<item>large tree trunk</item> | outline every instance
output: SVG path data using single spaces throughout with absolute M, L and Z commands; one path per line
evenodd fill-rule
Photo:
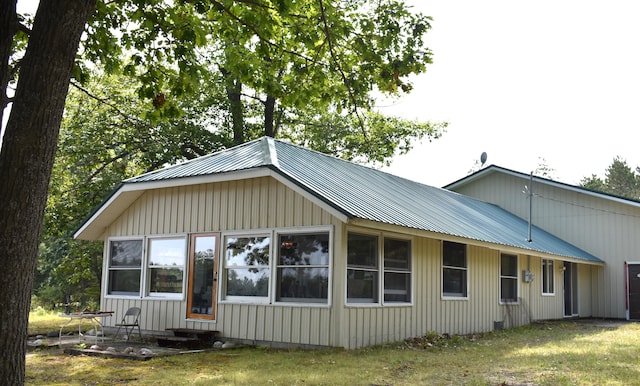
M 96 0 L 41 0 L 36 15 L 27 50 L 21 67 L 19 81 L 0 152 L 0 196 L 2 200 L 0 207 L 0 286 L 0 338 L 4 354 L 0 364 L 0 380 L 6 385 L 20 385 L 24 383 L 26 341 L 30 300 L 37 258 L 37 252 L 48 188 L 65 101 L 74 60 L 84 26 L 95 8 Z
M 230 108 L 231 118 L 232 116 L 233 142 L 234 145 L 239 145 L 245 142 L 244 121 L 244 112 L 241 98 L 242 84 L 240 80 L 235 78 L 232 73 L 223 68 L 221 70 L 225 83 L 225 88 Z

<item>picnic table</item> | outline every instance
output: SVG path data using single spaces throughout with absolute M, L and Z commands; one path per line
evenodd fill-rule
M 100 334 L 102 337 L 102 342 L 104 342 L 103 324 L 102 322 L 103 318 L 112 316 L 113 311 L 82 311 L 84 312 L 62 313 L 57 316 L 70 319 L 61 326 L 59 336 L 59 345 L 61 344 L 62 330 L 74 321 L 78 321 L 78 333 L 81 340 L 83 336 L 82 327 L 83 321 L 89 321 L 93 327 L 95 334 L 96 345 Z

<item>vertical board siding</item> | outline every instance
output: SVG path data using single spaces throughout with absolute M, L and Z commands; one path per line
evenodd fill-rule
M 505 328 L 518 326 L 542 319 L 562 318 L 562 297 L 557 290 L 555 296 L 542 296 L 541 277 L 541 258 L 537 257 L 519 256 L 519 291 L 520 301 L 516 304 L 500 304 L 500 251 L 478 246 L 467 246 L 468 266 L 468 299 L 446 299 L 441 296 L 442 276 L 441 240 L 420 237 L 416 237 L 413 243 L 414 288 L 413 305 L 407 306 L 346 306 L 342 325 L 349 329 L 344 335 L 345 347 L 352 348 L 398 341 L 411 337 L 421 336 L 431 332 L 454 334 L 466 334 L 493 330 L 495 322 L 502 322 Z M 529 264 L 536 277 L 532 283 L 523 283 L 521 276 L 522 270 L 527 268 Z M 556 289 L 561 288 L 562 278 L 556 270 L 554 285 Z
M 144 193 L 107 229 L 107 236 L 147 236 L 233 230 L 242 230 L 322 225 L 333 225 L 336 232 L 341 232 L 341 223 L 329 213 L 274 179 L 267 177 L 261 178 L 151 190 Z M 146 331 L 163 331 L 168 328 L 193 328 L 219 330 L 223 337 L 253 341 L 328 346 L 336 345 L 331 338 L 332 334 L 331 312 L 328 307 L 284 306 L 218 303 L 217 321 L 186 320 L 186 301 L 102 297 L 102 308 L 115 311 L 114 316 L 104 324 L 111 327 L 120 320 L 129 307 L 137 306 L 142 308 L 141 328 Z
M 586 269 L 590 274 L 579 274 L 579 309 L 581 317 L 626 318 L 626 299 L 624 269 L 624 261 L 640 261 L 640 239 L 636 234 L 640 226 L 640 207 L 634 202 L 619 202 L 614 198 L 596 196 L 582 192 L 546 184 L 534 183 L 533 224 L 557 236 L 606 261 L 605 267 L 596 266 L 590 267 L 580 265 L 579 271 Z M 529 184 L 528 178 L 496 173 L 487 176 L 455 191 L 496 204 L 523 218 L 528 217 L 528 202 L 525 195 L 521 193 L 523 186 Z M 556 287 L 556 296 L 562 296 L 561 287 Z M 592 285 L 592 289 L 584 288 L 586 284 Z

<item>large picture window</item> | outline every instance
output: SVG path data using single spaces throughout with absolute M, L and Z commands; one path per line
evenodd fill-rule
M 468 296 L 467 289 L 467 272 L 468 268 L 467 264 L 466 245 L 453 242 L 443 241 L 442 269 L 442 293 L 444 297 L 458 297 L 465 298 Z
M 517 255 L 501 254 L 500 277 L 500 293 L 501 295 L 500 300 L 504 303 L 514 303 L 518 302 L 518 270 Z
M 384 237 L 383 240 L 382 255 L 379 249 L 380 236 L 354 233 L 349 233 L 347 244 L 347 303 L 369 303 L 380 304 L 380 292 L 379 288 L 383 288 L 382 303 L 411 303 L 411 242 L 408 240 Z
M 143 239 L 131 239 L 129 240 L 111 240 L 109 243 L 108 274 L 107 293 L 111 295 L 140 296 L 141 274 L 141 270 L 143 254 Z
M 321 233 L 278 234 L 278 246 L 276 292 L 276 300 L 280 302 L 328 303 L 329 268 L 330 256 L 329 232 Z
M 238 297 L 248 297 L 254 300 L 261 298 L 268 299 L 269 291 L 269 279 L 270 275 L 269 260 L 271 240 L 270 236 L 228 236 L 225 240 L 225 298 L 230 299 Z
M 554 295 L 554 261 L 547 259 L 542 259 L 542 293 L 545 295 Z

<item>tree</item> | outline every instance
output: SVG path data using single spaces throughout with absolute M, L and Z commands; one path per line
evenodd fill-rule
M 0 363 L 0 378 L 7 384 L 18 385 L 24 383 L 26 332 L 32 285 L 49 180 L 55 155 L 57 138 L 69 82 L 77 49 L 84 26 L 95 6 L 95 0 L 42 0 L 30 32 L 29 44 L 20 67 L 20 76 L 12 103 L 12 109 L 6 125 L 0 157 L 0 196 L 3 200 L 0 211 L 0 257 L 3 268 L 0 278 L 4 284 L 0 288 L 1 319 L 0 336 L 7 354 Z M 14 34 L 18 29 L 15 7 L 15 1 L 2 1 L 0 13 L 4 19 L 0 35 L 0 51 L 3 55 L 2 74 L 3 86 L 7 86 L 9 78 L 9 60 Z
M 640 168 L 631 169 L 625 160 L 617 156 L 606 170 L 604 180 L 594 174 L 590 177 L 586 177 L 581 180 L 580 186 L 605 193 L 636 200 L 640 199 Z
M 325 113 L 330 112 L 334 122 L 344 119 L 343 136 L 330 140 L 334 150 L 348 156 L 374 154 L 372 160 L 381 160 L 396 151 L 406 151 L 412 138 L 436 137 L 440 126 L 416 123 L 412 132 L 397 129 L 392 120 L 372 113 L 374 91 L 395 94 L 410 91 L 409 75 L 424 71 L 432 55 L 423 46 L 422 36 L 430 27 L 428 18 L 410 13 L 401 1 L 390 0 L 358 2 L 347 0 L 333 2 L 304 0 L 294 1 L 205 1 L 119 0 L 107 2 L 92 0 L 42 0 L 29 30 L 29 20 L 16 14 L 16 1 L 3 1 L 0 7 L 4 29 L 0 30 L 0 79 L 4 88 L 15 84 L 15 95 L 0 98 L 3 107 L 11 103 L 0 156 L 0 195 L 5 202 L 0 211 L 0 241 L 4 284 L 0 290 L 0 302 L 3 306 L 0 336 L 8 352 L 0 367 L 0 378 L 11 385 L 24 383 L 24 353 L 28 312 L 48 186 L 53 166 L 57 140 L 70 78 L 85 84 L 90 68 L 98 68 L 108 73 L 128 75 L 139 80 L 137 95 L 151 103 L 145 117 L 155 123 L 184 113 L 179 104 L 180 97 L 216 83 L 223 84 L 231 123 L 232 143 L 239 143 L 260 132 L 251 111 L 262 111 L 262 128 L 275 137 L 288 122 L 287 137 L 320 142 L 317 128 L 324 124 Z M 311 128 L 311 134 L 300 135 L 293 127 Z M 73 65 L 81 41 L 81 56 Z

